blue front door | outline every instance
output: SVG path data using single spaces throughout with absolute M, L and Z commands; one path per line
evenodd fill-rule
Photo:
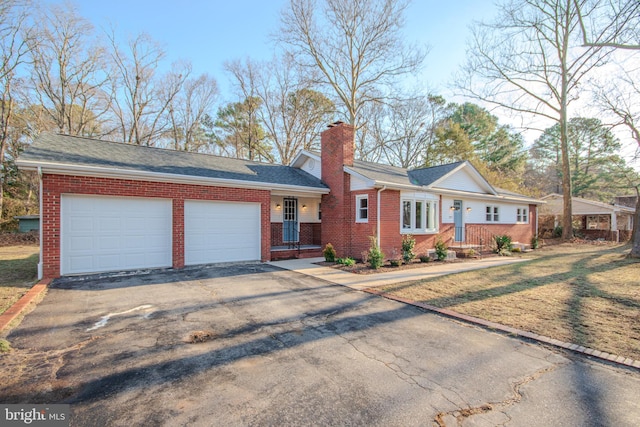
M 462 209 L 462 200 L 454 200 L 454 215 L 455 237 L 454 241 L 459 242 L 464 242 L 464 229 Z
M 283 201 L 283 242 L 298 242 L 299 240 L 298 224 L 297 209 L 297 199 L 293 198 L 285 198 Z

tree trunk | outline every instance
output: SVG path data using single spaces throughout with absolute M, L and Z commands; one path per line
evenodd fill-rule
M 631 240 L 632 247 L 630 252 L 629 257 L 632 258 L 640 259 L 640 187 L 636 187 L 637 199 L 635 209 L 636 209 L 633 222 L 633 226 Z

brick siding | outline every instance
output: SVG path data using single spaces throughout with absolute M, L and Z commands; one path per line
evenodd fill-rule
M 184 267 L 184 200 L 200 200 L 242 202 L 253 202 L 261 204 L 261 259 L 267 262 L 270 258 L 271 229 L 270 224 L 270 191 L 263 190 L 183 184 L 78 176 L 44 174 L 43 179 L 42 210 L 43 214 L 42 234 L 43 260 L 43 278 L 51 278 L 60 277 L 60 205 L 61 195 L 66 194 L 129 197 L 144 197 L 170 199 L 173 205 L 173 247 L 172 264 L 174 268 Z

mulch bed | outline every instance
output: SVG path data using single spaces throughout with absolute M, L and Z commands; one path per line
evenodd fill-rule
M 414 260 L 407 264 L 404 263 L 399 266 L 391 266 L 388 262 L 378 269 L 373 269 L 367 264 L 359 262 L 352 266 L 347 266 L 333 262 L 324 262 L 326 261 L 315 263 L 318 265 L 330 267 L 357 274 L 374 274 L 418 268 L 424 268 L 441 264 L 442 263 L 458 263 L 463 262 L 468 259 L 462 258 L 456 258 L 455 260 L 441 261 L 422 262 L 419 260 Z

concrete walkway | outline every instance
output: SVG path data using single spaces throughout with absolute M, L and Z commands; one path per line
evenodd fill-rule
M 270 262 L 269 264 L 285 269 L 293 271 L 359 290 L 409 281 L 425 279 L 450 274 L 527 261 L 525 259 L 508 257 L 492 257 L 461 262 L 443 263 L 431 263 L 423 268 L 414 268 L 382 273 L 370 274 L 356 274 L 329 267 L 320 266 L 314 263 L 325 261 L 323 257 L 318 258 L 296 259 Z

